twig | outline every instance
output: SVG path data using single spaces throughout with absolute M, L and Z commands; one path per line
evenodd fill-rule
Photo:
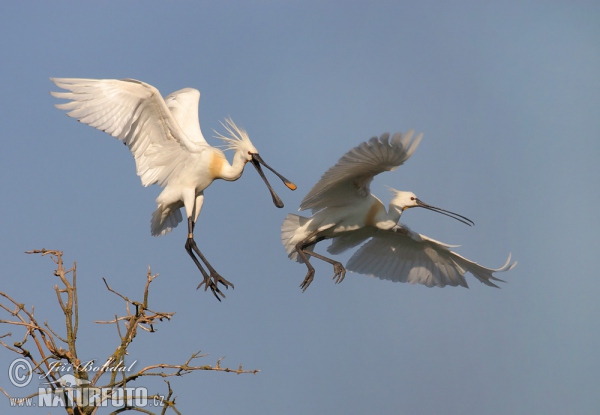
M 41 249 L 26 252 L 30 254 L 48 255 L 56 265 L 54 274 L 60 281 L 53 288 L 57 302 L 64 317 L 66 336 L 62 336 L 45 321 L 42 327 L 34 316 L 34 307 L 29 311 L 24 304 L 18 302 L 4 292 L 0 292 L 0 309 L 9 314 L 10 318 L 0 319 L 0 323 L 23 329 L 24 333 L 22 340 L 10 345 L 1 340 L 0 345 L 30 361 L 32 365 L 31 372 L 42 375 L 48 379 L 51 391 L 64 390 L 56 383 L 63 378 L 55 366 L 67 364 L 72 366 L 74 375 L 78 379 L 88 380 L 88 373 L 78 357 L 76 343 L 79 324 L 79 305 L 77 287 L 77 272 L 76 263 L 68 270 L 63 267 L 62 251 Z M 125 315 L 115 315 L 113 320 L 95 322 L 99 324 L 115 324 L 120 342 L 89 383 L 89 387 L 93 387 L 109 391 L 108 396 L 103 396 L 102 400 L 111 399 L 112 393 L 121 388 L 126 390 L 128 384 L 146 376 L 159 376 L 164 378 L 187 375 L 194 371 L 207 370 L 244 374 L 257 374 L 259 370 L 244 370 L 241 364 L 237 369 L 220 366 L 223 358 L 219 358 L 214 365 L 193 365 L 193 360 L 208 356 L 200 352 L 194 353 L 182 364 L 173 364 L 161 363 L 149 365 L 129 375 L 126 371 L 111 370 L 109 383 L 101 387 L 97 385 L 102 377 L 112 365 L 123 365 L 129 347 L 138 334 L 138 329 L 154 333 L 156 324 L 165 320 L 171 320 L 175 313 L 155 311 L 149 308 L 149 293 L 151 284 L 158 274 L 153 275 L 149 266 L 142 301 L 135 301 L 113 289 L 103 277 L 103 280 L 108 291 L 116 295 L 125 302 Z M 165 379 L 167 387 L 167 397 L 155 394 L 148 397 L 159 399 L 163 406 L 160 413 L 164 415 L 168 410 L 181 414 L 176 407 L 176 397 L 170 383 Z M 77 415 L 81 414 L 94 415 L 100 407 L 80 407 L 67 405 L 65 409 L 68 414 Z M 136 411 L 141 413 L 152 414 L 149 410 L 133 406 L 128 402 L 122 407 L 111 413 L 117 414 L 127 411 Z M 35 346 L 30 351 L 26 347 L 28 340 L 32 340 Z M 12 337 L 12 331 L 0 335 L 0 339 Z M 44 392 L 37 391 L 26 398 L 32 398 Z M 0 392 L 10 398 L 9 394 L 0 386 Z M 66 391 L 63 391 L 64 399 L 67 399 Z M 121 377 L 116 379 L 120 371 Z

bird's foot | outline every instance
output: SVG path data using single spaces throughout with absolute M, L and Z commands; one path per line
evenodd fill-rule
M 300 286 L 301 289 L 302 287 L 302 292 L 305 292 L 309 285 L 310 285 L 314 278 L 315 270 L 313 269 L 309 269 L 304 280 L 303 281 Z
M 222 284 L 227 290 L 230 286 L 234 289 L 234 285 L 228 281 L 215 271 L 212 269 L 210 275 L 203 280 L 198 286 L 197 289 L 198 289 L 204 285 L 204 290 L 206 291 L 210 288 L 212 292 L 219 301 L 221 301 L 220 295 L 222 298 L 226 298 L 225 294 L 220 290 L 218 284 Z
M 206 278 L 197 286 L 197 290 L 198 289 L 204 285 L 204 289 L 206 292 L 208 288 L 210 288 L 213 294 L 217 299 L 217 300 L 221 301 L 221 299 L 219 295 L 223 297 L 223 299 L 227 297 L 222 293 L 218 287 L 210 278 Z
M 334 266 L 334 273 L 333 280 L 334 278 L 336 284 L 338 284 L 344 280 L 346 272 L 346 270 L 341 263 L 335 261 Z
M 230 286 L 233 290 L 234 289 L 234 285 L 228 281 L 215 271 L 211 270 L 210 279 L 211 277 L 213 282 L 215 285 L 222 284 L 227 290 Z

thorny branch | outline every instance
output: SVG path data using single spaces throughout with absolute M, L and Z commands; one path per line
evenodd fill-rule
M 256 374 L 259 370 L 244 370 L 241 365 L 236 370 L 221 366 L 222 357 L 213 365 L 192 365 L 193 361 L 208 356 L 199 352 L 195 353 L 183 364 L 160 363 L 147 366 L 134 373 L 113 369 L 124 366 L 128 348 L 136 337 L 139 329 L 152 333 L 156 332 L 154 326 L 160 322 L 171 319 L 175 313 L 154 311 L 148 307 L 150 283 L 159 275 L 152 275 L 149 267 L 142 301 L 135 301 L 113 289 L 103 277 L 103 280 L 108 291 L 120 297 L 125 303 L 126 314 L 107 321 L 95 321 L 99 324 L 115 324 L 119 338 L 119 342 L 113 353 L 106 359 L 106 363 L 99 367 L 92 380 L 88 380 L 88 373 L 78 356 L 76 343 L 79 326 L 79 305 L 78 301 L 76 263 L 69 269 L 65 269 L 62 257 L 62 251 L 41 249 L 26 252 L 30 254 L 49 255 L 56 264 L 54 274 L 61 282 L 53 287 L 59 305 L 65 320 L 66 335 L 61 336 L 46 322 L 40 326 L 34 315 L 34 306 L 28 311 L 24 303 L 20 303 L 4 292 L 0 292 L 0 309 L 9 314 L 9 319 L 0 319 L 0 323 L 24 329 L 23 339 L 10 345 L 3 340 L 12 336 L 11 331 L 0 335 L 0 345 L 31 362 L 32 372 L 47 380 L 52 393 L 62 397 L 67 414 L 95 414 L 100 406 L 79 406 L 67 400 L 67 395 L 60 382 L 60 372 L 55 369 L 58 365 L 70 365 L 73 369 L 73 374 L 89 387 L 99 388 L 110 392 L 101 401 L 112 399 L 111 393 L 118 389 L 131 390 L 128 385 L 143 377 L 156 376 L 164 378 L 187 375 L 195 371 L 206 370 L 228 372 L 239 374 Z M 175 414 L 180 414 L 176 407 L 174 393 L 169 382 L 165 379 L 167 390 L 167 396 L 156 394 L 147 397 L 147 399 L 160 399 L 162 403 L 161 414 L 164 415 L 170 408 Z M 132 405 L 134 397 L 129 396 L 129 400 L 125 399 L 124 405 L 112 412 L 114 414 L 130 411 L 153 414 L 150 410 Z M 107 384 L 100 386 L 100 381 L 108 370 L 111 378 Z M 9 398 L 12 397 L 0 386 L 0 391 Z M 30 398 L 40 395 L 39 390 L 26 398 Z M 32 342 L 32 347 L 27 346 L 27 342 Z

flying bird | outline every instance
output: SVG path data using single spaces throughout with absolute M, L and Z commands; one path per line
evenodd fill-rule
M 219 283 L 226 288 L 235 286 L 217 272 L 197 247 L 193 232 L 204 201 L 204 190 L 216 179 L 234 181 L 240 178 L 247 162 L 252 163 L 270 191 L 274 205 L 281 209 L 284 204 L 271 187 L 261 168 L 261 164 L 280 178 L 289 189 L 295 190 L 296 186 L 266 164 L 250 140 L 247 132 L 228 118 L 223 125 L 228 135 L 218 134 L 217 138 L 224 141 L 226 149 L 234 151 L 233 162 L 229 164 L 222 150 L 209 145 L 203 137 L 200 127 L 198 113 L 200 93 L 197 89 L 187 88 L 175 92 L 163 98 L 156 88 L 146 83 L 132 79 L 115 80 L 105 79 L 50 78 L 56 85 L 69 92 L 50 92 L 54 97 L 70 101 L 55 106 L 66 111 L 70 117 L 107 133 L 123 142 L 131 151 L 135 160 L 137 173 L 144 187 L 157 184 L 165 188 L 156 199 L 158 207 L 151 218 L 151 235 L 158 236 L 168 233 L 183 220 L 180 209 L 184 207 L 187 219 L 188 233 L 185 245 L 186 250 L 204 277 L 198 288 L 210 289 L 217 299 L 225 296 L 219 288 Z
M 282 242 L 290 259 L 305 264 L 308 270 L 305 278 L 300 286 L 304 292 L 314 279 L 315 270 L 308 258 L 313 257 L 333 265 L 335 283 L 340 283 L 344 278 L 347 270 L 391 281 L 442 287 L 447 285 L 468 287 L 464 274 L 469 272 L 480 281 L 488 286 L 499 287 L 492 281 L 501 281 L 492 273 L 507 271 L 517 264 L 511 262 L 510 253 L 505 264 L 498 269 L 486 268 L 450 250 L 456 246 L 446 244 L 417 233 L 398 222 L 402 214 L 407 209 L 419 207 L 446 215 L 470 226 L 475 223 L 463 216 L 422 202 L 414 193 L 390 189 L 393 195 L 387 211 L 381 201 L 370 192 L 370 184 L 375 176 L 386 171 L 392 171 L 404 163 L 415 151 L 422 137 L 411 130 L 405 134 L 397 133 L 392 136 L 388 133 L 372 138 L 347 152 L 337 163 L 326 172 L 300 203 L 300 211 L 310 209 L 313 215 L 309 218 L 289 213 L 284 220 L 281 230 Z M 362 244 L 344 267 L 341 263 L 314 251 L 316 244 L 327 239 L 333 240 L 327 251 L 331 254 L 338 254 Z

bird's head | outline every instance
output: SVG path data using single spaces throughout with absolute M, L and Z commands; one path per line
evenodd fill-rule
M 398 191 L 394 189 L 390 188 L 393 195 L 393 198 L 390 204 L 398 208 L 402 211 L 412 207 L 417 207 L 418 205 L 417 203 L 418 199 L 414 193 L 405 191 Z
M 418 199 L 414 193 L 405 191 L 400 191 L 390 188 L 394 196 L 390 204 L 392 206 L 403 212 L 407 209 L 417 207 L 421 207 L 450 217 L 470 226 L 474 225 L 474 222 L 464 216 L 436 207 L 427 204 Z
M 244 129 L 239 127 L 228 117 L 222 125 L 229 135 L 227 136 L 216 132 L 218 138 L 225 142 L 227 149 L 233 150 L 246 162 L 251 162 L 261 177 L 264 181 L 270 192 L 274 203 L 276 207 L 281 208 L 285 205 L 272 188 L 262 170 L 261 164 L 270 170 L 281 179 L 286 186 L 292 190 L 296 190 L 296 185 L 281 175 L 268 165 L 264 161 L 260 156 L 257 150 L 251 142 L 247 133 Z

